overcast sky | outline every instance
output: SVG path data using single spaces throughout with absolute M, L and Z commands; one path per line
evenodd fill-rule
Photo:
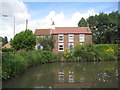
M 28 20 L 28 28 L 34 31 L 35 29 L 42 28 L 51 28 L 51 18 L 54 20 L 56 28 L 57 27 L 77 27 L 78 22 L 83 16 L 85 19 L 92 15 L 99 14 L 100 12 L 109 13 L 113 11 L 117 11 L 118 9 L 118 1 L 116 0 L 107 0 L 107 2 L 99 1 L 95 2 L 95 0 L 92 0 L 92 2 L 88 2 L 85 0 L 83 0 L 87 2 L 72 2 L 70 0 L 66 2 L 51 2 L 54 1 L 56 0 L 53 0 L 50 2 L 47 1 L 49 0 L 46 0 L 46 2 L 35 0 L 37 1 L 29 0 L 9 0 L 9 3 L 8 0 L 3 0 L 3 2 L 0 2 L 0 26 L 0 36 L 7 36 L 9 39 L 13 37 L 13 33 L 14 27 L 13 29 L 14 24 L 14 20 L 13 16 L 15 16 L 15 30 L 16 34 L 24 30 L 25 30 L 25 22 L 27 18 Z M 10 15 L 7 17 L 3 17 L 3 15 Z M 77 1 L 79 0 L 75 0 Z

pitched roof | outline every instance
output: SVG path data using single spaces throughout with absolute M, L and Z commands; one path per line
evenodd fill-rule
M 92 33 L 90 29 L 87 27 L 55 27 L 55 29 L 36 29 L 35 31 L 35 35 L 43 35 L 50 34 L 50 31 L 51 33 L 52 34 L 91 34 Z M 53 31 L 51 31 L 51 30 L 52 30 Z
M 52 29 L 36 29 L 35 31 L 35 35 L 43 35 L 50 34 L 50 30 Z
M 11 48 L 11 44 L 10 46 L 11 42 L 9 42 L 2 47 L 3 48 Z
M 90 29 L 87 27 L 56 27 L 53 31 L 52 29 L 52 34 L 71 34 L 69 33 L 73 34 L 72 33 L 74 34 L 81 33 L 87 34 L 85 33 L 92 33 Z

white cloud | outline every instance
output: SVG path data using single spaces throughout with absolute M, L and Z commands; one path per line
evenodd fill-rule
M 0 17 L 2 21 L 3 22 L 0 22 L 1 27 L 0 28 L 0 36 L 7 36 L 9 39 L 13 37 L 13 33 L 14 27 L 13 29 L 14 21 L 14 15 L 15 17 L 15 25 L 16 27 L 15 32 L 17 33 L 25 29 L 25 20 L 30 18 L 32 16 L 28 13 L 27 8 L 27 6 L 20 0 L 3 0 L 1 4 L 0 11 Z M 3 15 L 7 15 L 7 17 L 3 17 Z
M 8 15 L 15 16 L 15 27 L 16 25 L 15 32 L 17 33 L 21 32 L 21 31 L 26 29 L 25 22 L 26 19 L 30 20 L 28 22 L 28 28 L 34 31 L 35 29 L 40 28 L 51 28 L 51 17 L 54 20 L 56 28 L 57 27 L 77 27 L 77 25 L 79 21 L 83 16 L 85 19 L 89 17 L 89 13 L 90 15 L 94 15 L 95 14 L 94 9 L 91 9 L 89 10 L 85 13 L 76 12 L 72 14 L 71 13 L 71 17 L 69 17 L 61 11 L 60 13 L 56 13 L 55 11 L 50 11 L 48 15 L 47 14 L 44 18 L 40 19 L 42 18 L 35 20 L 37 19 L 31 19 L 31 15 L 28 12 L 27 7 L 22 1 L 18 0 L 11 0 L 14 2 L 7 2 L 8 1 L 6 0 L 6 2 L 5 2 L 2 3 L 2 7 L 0 7 L 0 14 L 2 22 L 0 22 L 1 27 L 0 28 L 0 36 L 7 36 L 9 39 L 13 37 L 13 33 L 14 27 L 13 29 L 14 23 L 14 18 L 12 17 L 4 17 L 1 15 Z
M 94 9 L 91 9 L 89 10 L 85 13 L 76 12 L 71 15 L 72 16 L 68 18 L 67 15 L 66 16 L 63 12 L 57 13 L 54 11 L 50 11 L 50 13 L 48 15 L 41 19 L 35 20 L 33 20 L 29 21 L 30 25 L 29 26 L 30 29 L 33 29 L 33 31 L 37 28 L 51 28 L 51 22 L 52 24 L 51 17 L 53 21 L 54 20 L 56 28 L 57 27 L 77 27 L 79 21 L 82 17 L 86 19 L 90 16 L 93 15 L 95 15 Z

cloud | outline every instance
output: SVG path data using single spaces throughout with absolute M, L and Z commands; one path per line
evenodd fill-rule
M 51 17 L 54 20 L 56 28 L 57 27 L 77 27 L 77 25 L 79 21 L 83 16 L 85 19 L 89 17 L 89 15 L 95 15 L 95 13 L 94 9 L 90 9 L 85 13 L 75 12 L 70 15 L 70 17 L 68 17 L 68 15 L 63 13 L 62 11 L 59 13 L 58 13 L 54 11 L 50 11 L 48 15 L 47 15 L 42 18 L 36 19 L 32 19 L 31 16 L 33 16 L 29 13 L 28 12 L 27 6 L 20 0 L 10 0 L 11 1 L 13 2 L 6 2 L 9 1 L 9 0 L 4 0 L 4 2 L 2 2 L 2 7 L 0 7 L 0 16 L 1 16 L 0 19 L 3 21 L 1 22 L 0 23 L 1 27 L 0 28 L 0 36 L 6 36 L 10 39 L 9 40 L 15 35 L 13 35 L 14 27 L 13 29 L 14 24 L 14 20 L 13 16 L 15 16 L 15 30 L 16 34 L 26 29 L 25 22 L 26 19 L 28 19 L 28 28 L 34 31 L 35 29 L 44 28 L 51 28 L 51 22 L 52 24 Z M 11 15 L 8 17 L 3 17 L 2 15 Z
M 7 36 L 9 39 L 13 37 L 13 33 L 14 27 L 13 29 L 14 21 L 14 16 L 15 18 L 15 22 L 16 30 L 15 28 L 16 33 L 17 33 L 25 29 L 25 20 L 30 18 L 32 16 L 28 13 L 27 6 L 20 0 L 5 0 L 3 1 L 2 1 L 0 9 L 0 20 L 1 18 L 2 22 L 0 22 L 1 27 L 0 28 L 0 36 Z M 3 15 L 7 15 L 7 17 L 3 17 Z
M 93 15 L 95 15 L 96 14 L 94 10 L 95 9 L 90 9 L 85 13 L 76 12 L 72 14 L 71 13 L 71 17 L 67 17 L 69 16 L 65 14 L 61 11 L 60 13 L 56 13 L 55 11 L 50 11 L 48 15 L 41 19 L 36 20 L 32 20 L 29 22 L 30 24 L 29 28 L 35 30 L 37 28 L 51 28 L 51 22 L 52 24 L 51 17 L 52 19 L 55 23 L 55 26 L 58 27 L 77 27 L 79 21 L 82 17 L 86 19 L 90 16 Z

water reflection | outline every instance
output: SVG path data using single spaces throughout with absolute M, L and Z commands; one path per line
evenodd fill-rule
M 3 87 L 10 88 L 39 88 L 37 87 L 46 88 L 50 88 L 48 87 L 55 88 L 117 88 L 118 86 L 118 75 L 117 62 L 101 62 L 103 63 L 95 62 L 97 63 L 90 62 L 86 63 L 84 62 L 76 63 L 71 62 L 67 63 L 63 62 L 65 63 L 57 63 L 45 64 L 38 66 L 32 68 L 28 70 L 23 74 L 18 77 L 11 79 L 7 81 L 3 81 Z
M 61 68 L 58 72 L 58 82 L 64 82 L 64 70 L 62 69 Z

